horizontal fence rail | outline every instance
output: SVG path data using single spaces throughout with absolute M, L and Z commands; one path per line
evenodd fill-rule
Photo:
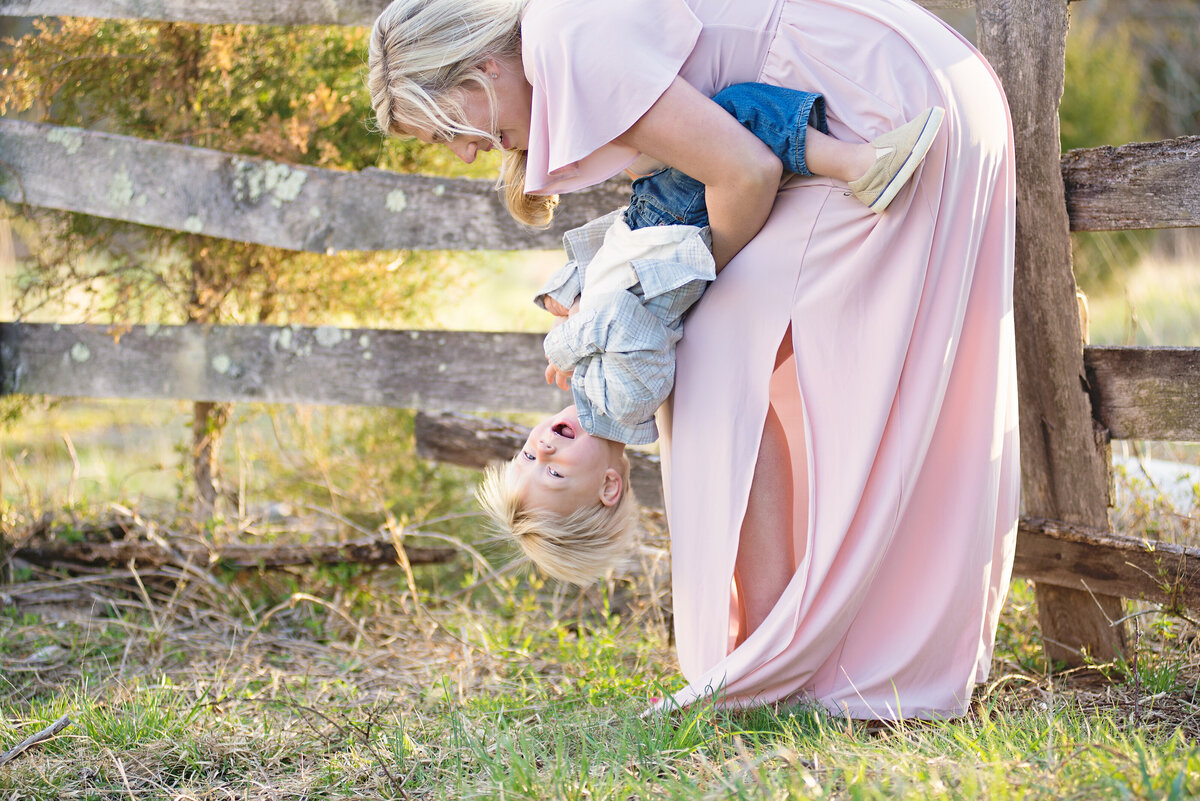
M 316 252 L 400 249 L 514 249 L 559 247 L 561 232 L 623 205 L 629 190 L 620 180 L 564 197 L 552 229 L 534 232 L 512 224 L 491 181 L 398 174 L 376 169 L 352 172 L 285 164 L 264 159 L 67 127 L 0 119 L 0 196 L 10 201 L 283 248 Z M 1070 151 L 1061 160 L 1073 230 L 1200 226 L 1200 136 L 1162 142 Z
M 259 158 L 68 127 L 0 119 L 0 197 L 14 202 L 288 249 L 325 253 L 347 250 L 370 251 L 398 249 L 501 250 L 560 247 L 561 232 L 623 205 L 629 190 L 614 182 L 565 198 L 553 228 L 539 232 L 515 225 L 504 209 L 492 181 L 399 174 L 376 169 L 353 172 L 293 165 Z
M 1074 150 L 1064 154 L 1061 161 L 1071 230 L 1078 231 L 1124 230 L 1200 226 L 1200 136 L 1189 136 L 1164 141 Z
M 398 546 L 403 552 L 403 558 L 411 565 L 444 563 L 454 558 L 457 549 L 446 547 L 431 548 L 407 545 L 386 536 L 359 539 L 341 543 L 322 543 L 251 545 L 230 544 L 212 547 L 195 542 L 168 542 L 166 538 L 140 539 L 135 528 L 127 531 L 115 525 L 111 534 L 116 540 L 105 542 L 66 542 L 59 540 L 47 543 L 25 543 L 15 553 L 22 561 L 47 567 L 66 564 L 87 566 L 128 565 L 134 561 L 140 570 L 168 565 L 260 569 L 354 562 L 358 564 L 395 565 L 401 561 Z
M 540 334 L 425 330 L 345 329 L 333 327 L 269 326 L 125 326 L 1 323 L 0 328 L 0 386 L 5 393 L 43 394 L 70 397 L 179 399 L 212 401 L 389 406 L 437 411 L 480 412 L 554 412 L 569 403 L 568 394 L 544 384 L 544 362 Z M 1089 347 L 1084 350 L 1095 417 L 1117 439 L 1200 441 L 1200 348 Z
M 21 203 L 264 245 L 320 253 L 398 249 L 509 249 L 558 247 L 563 232 L 625 204 L 630 189 L 620 180 L 565 196 L 552 229 L 526 230 L 511 222 L 491 181 L 401 174 L 369 168 L 358 173 L 276 162 L 267 159 L 69 127 L 0 119 L 0 197 Z M 1166 228 L 1200 224 L 1200 136 L 1162 142 L 1067 152 L 1062 161 L 1072 229 Z
M 1085 361 L 1094 415 L 1109 431 L 1112 438 L 1181 441 L 1200 441 L 1200 348 L 1087 347 L 1085 351 Z
M 1013 569 L 1014 575 L 1091 594 L 1148 600 L 1178 611 L 1185 609 L 1200 610 L 1200 548 L 1150 540 L 1084 528 L 1057 521 L 1021 518 Z
M 286 3 L 252 2 L 248 0 L 0 0 L 0 15 L 15 16 L 80 16 L 125 19 L 137 19 L 214 24 L 325 25 L 370 26 L 388 0 L 290 0 Z M 972 0 L 917 0 L 919 4 L 929 8 L 967 8 L 973 5 Z
M 278 4 L 259 0 L 0 0 L 0 15 L 19 16 L 84 16 L 88 17 L 216 24 L 309 25 L 370 26 L 389 0 L 290 0 Z
M 115 328 L 109 326 L 0 323 L 0 386 L 4 393 L 43 394 L 65 397 L 173 399 L 202 401 L 358 405 L 472 412 L 497 411 L 554 412 L 569 404 L 568 394 L 544 383 L 545 362 L 539 334 L 253 326 L 139 326 Z

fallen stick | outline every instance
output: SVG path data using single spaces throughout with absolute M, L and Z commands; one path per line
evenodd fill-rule
M 392 538 L 381 536 L 340 543 L 322 544 L 233 545 L 206 547 L 188 543 L 164 544 L 144 539 L 125 539 L 112 542 L 53 542 L 19 548 L 14 551 L 14 556 L 27 562 L 42 566 L 69 564 L 88 566 L 121 565 L 134 561 L 141 567 L 155 567 L 168 564 L 181 566 L 188 564 L 207 566 L 216 564 L 232 569 L 268 569 L 315 564 L 396 564 L 399 558 Z M 448 562 L 456 556 L 456 549 L 404 546 L 405 553 L 410 564 L 431 564 Z
M 52 737 L 69 725 L 71 720 L 65 715 L 52 724 L 24 740 L 8 751 L 0 755 L 0 766 L 4 765 L 34 745 Z

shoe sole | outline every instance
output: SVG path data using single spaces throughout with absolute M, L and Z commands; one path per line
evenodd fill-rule
M 869 207 L 874 213 L 882 213 L 906 184 L 912 175 L 923 161 L 944 119 L 945 111 L 942 107 L 934 107 L 923 129 L 907 159 L 878 197 Z

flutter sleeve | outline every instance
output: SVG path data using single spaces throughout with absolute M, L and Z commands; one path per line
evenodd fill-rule
M 632 148 L 612 142 L 634 124 L 668 88 L 693 50 L 703 25 L 682 0 L 532 0 L 522 21 L 522 56 L 526 76 L 532 86 L 531 124 L 525 190 L 533 195 L 574 191 L 608 179 L 630 165 L 639 153 Z

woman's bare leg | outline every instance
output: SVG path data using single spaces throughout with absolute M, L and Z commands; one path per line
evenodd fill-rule
M 745 515 L 741 529 L 735 571 L 738 587 L 740 620 L 738 642 L 744 641 L 763 621 L 779 599 L 793 575 L 793 543 L 792 536 L 793 489 L 790 455 L 782 424 L 773 407 L 769 405 Z

